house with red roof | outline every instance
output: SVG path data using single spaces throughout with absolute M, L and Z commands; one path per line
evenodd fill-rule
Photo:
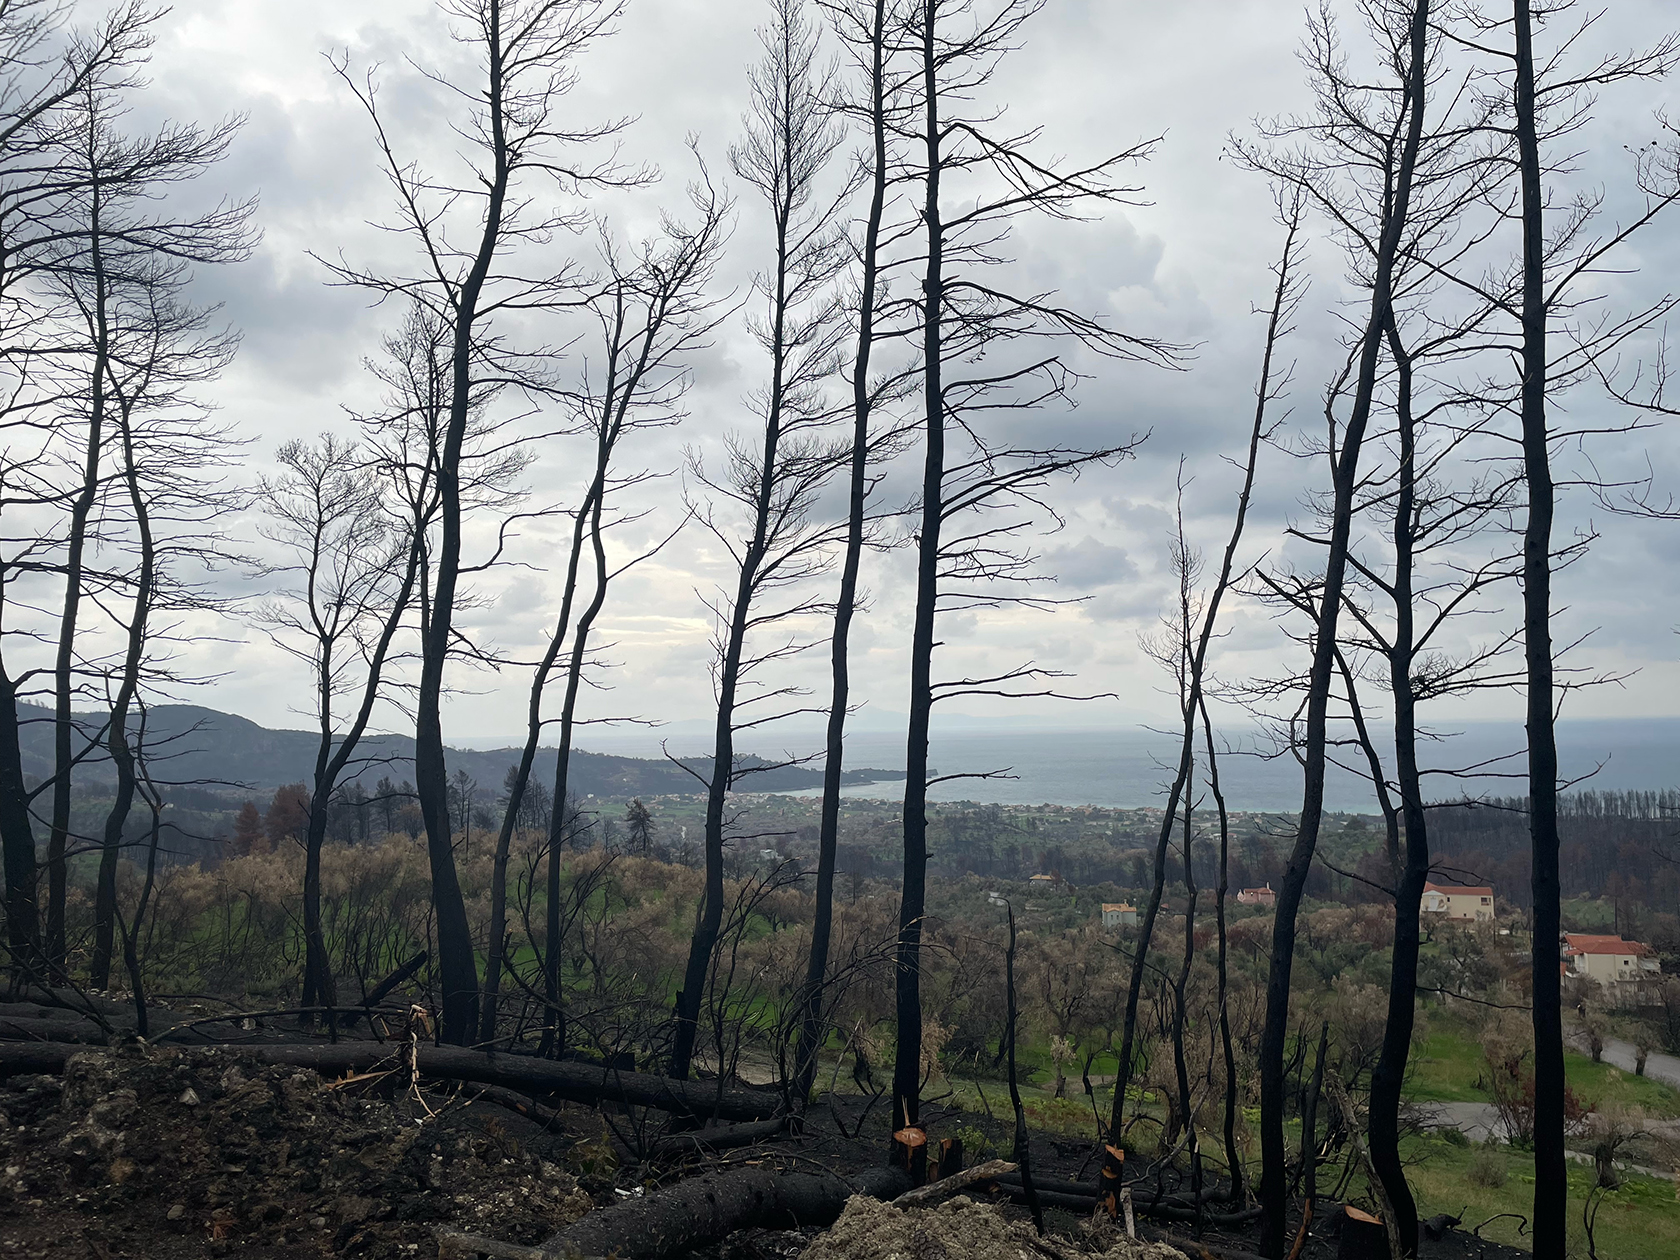
M 1564 975 L 1594 979 L 1605 985 L 1637 981 L 1660 975 L 1660 963 L 1651 947 L 1638 942 L 1626 941 L 1619 935 L 1606 935 L 1570 933 L 1564 935 L 1562 955 Z
M 1465 886 L 1443 885 L 1426 882 L 1419 907 L 1423 913 L 1440 915 L 1450 920 L 1492 923 L 1495 918 L 1494 896 L 1492 886 Z

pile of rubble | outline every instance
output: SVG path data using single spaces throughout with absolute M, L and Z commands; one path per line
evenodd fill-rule
M 1098 1250 L 1087 1251 L 1070 1243 L 1039 1238 L 1028 1223 L 1007 1218 L 996 1208 L 959 1195 L 930 1210 L 901 1209 L 884 1202 L 861 1197 L 851 1198 L 839 1219 L 804 1252 L 800 1260 L 1054 1260 L 1186 1260 L 1182 1252 L 1168 1245 L 1112 1236 L 1097 1241 Z

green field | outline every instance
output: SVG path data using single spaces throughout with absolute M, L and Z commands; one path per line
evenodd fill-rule
M 1477 1148 L 1456 1146 L 1433 1136 L 1407 1142 L 1408 1178 L 1418 1199 L 1420 1216 L 1464 1212 L 1464 1228 L 1471 1229 L 1498 1213 L 1515 1212 L 1525 1221 L 1531 1217 L 1534 1174 L 1531 1154 L 1501 1147 L 1508 1178 L 1503 1186 L 1490 1188 L 1473 1183 L 1468 1175 L 1479 1154 Z M 1629 1174 L 1620 1189 L 1606 1194 L 1596 1217 L 1595 1236 L 1597 1254 L 1603 1260 L 1680 1260 L 1680 1204 L 1673 1181 Z M 1569 1174 L 1570 1255 L 1585 1257 L 1588 1253 L 1581 1214 L 1595 1177 L 1591 1166 L 1571 1163 Z M 1491 1223 L 1482 1232 L 1483 1238 L 1526 1249 L 1530 1241 L 1518 1231 L 1522 1222 L 1508 1217 Z
M 1433 1029 L 1414 1061 L 1407 1095 L 1415 1101 L 1490 1102 L 1490 1095 L 1479 1084 L 1486 1068 L 1481 1048 L 1469 1033 L 1444 1026 Z M 1601 1063 L 1595 1065 L 1588 1056 L 1566 1050 L 1565 1063 L 1568 1084 L 1584 1105 L 1593 1110 L 1608 1104 L 1642 1107 L 1648 1115 L 1661 1118 L 1680 1118 L 1680 1091 L 1666 1084 Z

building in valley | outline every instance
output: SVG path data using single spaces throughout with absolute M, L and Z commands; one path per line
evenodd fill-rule
M 1494 893 L 1491 886 L 1465 886 L 1443 885 L 1426 882 L 1419 907 L 1424 914 L 1438 914 L 1450 920 L 1492 923 L 1495 919 Z
M 1236 899 L 1239 905 L 1252 905 L 1270 908 L 1275 906 L 1276 898 L 1276 892 L 1270 889 L 1269 882 L 1264 886 L 1260 888 L 1250 888 L 1239 890 Z
M 1606 935 L 1566 933 L 1563 940 L 1562 961 L 1564 975 L 1589 978 L 1606 985 L 1633 982 L 1649 979 L 1661 975 L 1660 963 L 1651 947 L 1638 942 L 1624 940 L 1620 935 Z
M 1103 928 L 1107 929 L 1130 926 L 1136 926 L 1138 921 L 1136 908 L 1129 903 L 1101 903 L 1101 923 Z

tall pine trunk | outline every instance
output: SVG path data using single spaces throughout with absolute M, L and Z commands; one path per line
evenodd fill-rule
M 508 796 L 496 842 L 493 859 L 490 922 L 480 1016 L 479 1039 L 485 1043 L 494 1040 L 502 970 L 505 964 L 507 876 L 512 841 L 542 733 L 542 701 L 554 666 L 565 643 L 577 587 L 577 580 L 590 510 L 601 492 L 604 470 L 599 462 L 584 502 L 575 514 L 560 611 L 548 646 L 535 671 L 527 699 L 527 733 Z M 552 849 L 556 860 L 560 849 Z
M 924 916 L 927 856 L 926 816 L 932 676 L 944 486 L 944 399 L 942 387 L 943 232 L 939 200 L 942 164 L 936 38 L 937 0 L 924 0 L 922 24 L 922 74 L 925 99 L 925 194 L 923 214 L 927 245 L 927 260 L 922 289 L 925 457 L 918 548 L 916 600 L 911 653 L 905 791 L 903 806 L 903 875 L 895 961 L 896 1048 L 893 1083 L 892 1131 L 920 1128 L 919 1096 L 922 1049 L 920 950 Z M 903 1159 L 910 1148 L 894 1143 L 894 1154 Z
M 1308 688 L 1305 730 L 1303 801 L 1296 839 L 1277 893 L 1268 978 L 1266 1017 L 1260 1046 L 1262 1254 L 1277 1260 L 1286 1248 L 1287 1176 L 1286 1172 L 1284 1060 L 1289 1030 L 1289 1001 L 1298 912 L 1315 853 L 1323 815 L 1329 698 L 1336 661 L 1338 625 L 1362 446 L 1370 413 L 1383 334 L 1390 318 L 1394 264 L 1407 222 L 1414 170 L 1421 141 L 1427 79 L 1429 0 L 1418 0 L 1411 16 L 1406 92 L 1407 128 L 1374 266 L 1371 306 L 1362 336 L 1355 395 L 1339 448 L 1333 450 L 1334 501 Z
M 871 198 L 863 236 L 858 332 L 853 370 L 853 431 L 850 455 L 849 508 L 843 560 L 831 644 L 832 689 L 827 725 L 813 925 L 804 985 L 794 1092 L 795 1106 L 802 1110 L 810 1096 L 817 1067 L 817 1056 L 825 1036 L 824 990 L 832 930 L 834 881 L 849 688 L 849 634 L 856 607 L 868 488 L 868 457 L 872 402 L 869 375 L 874 341 L 879 239 L 884 212 L 887 175 L 885 94 L 886 0 L 875 0 L 871 37 L 870 91 L 872 143 Z
M 1567 1172 L 1564 1139 L 1564 1062 L 1558 942 L 1561 929 L 1553 663 L 1550 629 L 1551 541 L 1554 506 L 1547 414 L 1547 311 L 1545 290 L 1543 200 L 1537 131 L 1531 17 L 1528 0 L 1515 0 L 1515 104 L 1523 230 L 1521 430 L 1528 508 L 1524 533 L 1523 594 L 1533 912 L 1532 964 L 1532 1018 L 1535 1040 L 1535 1128 L 1534 1253 L 1536 1260 L 1562 1260 L 1566 1247 Z
M 577 701 L 592 627 L 604 604 L 609 577 L 602 533 L 603 496 L 597 496 L 592 509 L 590 539 L 595 565 L 596 588 L 590 604 L 579 617 L 574 632 L 560 716 L 556 772 L 552 801 L 546 875 L 547 904 L 545 914 L 544 995 L 548 1009 L 543 1040 L 543 1053 L 557 1057 L 565 1051 L 566 1031 L 562 975 L 563 919 L 561 913 L 561 859 L 568 825 L 566 796 L 569 792 L 569 761 L 573 742 Z
M 1419 954 L 1421 901 L 1431 862 L 1417 755 L 1416 700 L 1412 684 L 1416 634 L 1413 601 L 1416 536 L 1416 424 L 1412 409 L 1412 366 L 1391 311 L 1387 335 L 1396 366 L 1396 415 L 1399 444 L 1398 481 L 1392 532 L 1395 553 L 1391 594 L 1395 610 L 1395 630 L 1387 655 L 1395 728 L 1396 767 L 1404 826 L 1404 867 L 1396 889 L 1395 923 L 1385 1032 L 1378 1063 L 1372 1074 L 1368 1125 L 1371 1160 L 1397 1218 L 1393 1222 L 1405 1254 L 1415 1254 L 1418 1243 L 1417 1207 L 1406 1178 L 1399 1147 L 1401 1095 L 1414 1027 Z

